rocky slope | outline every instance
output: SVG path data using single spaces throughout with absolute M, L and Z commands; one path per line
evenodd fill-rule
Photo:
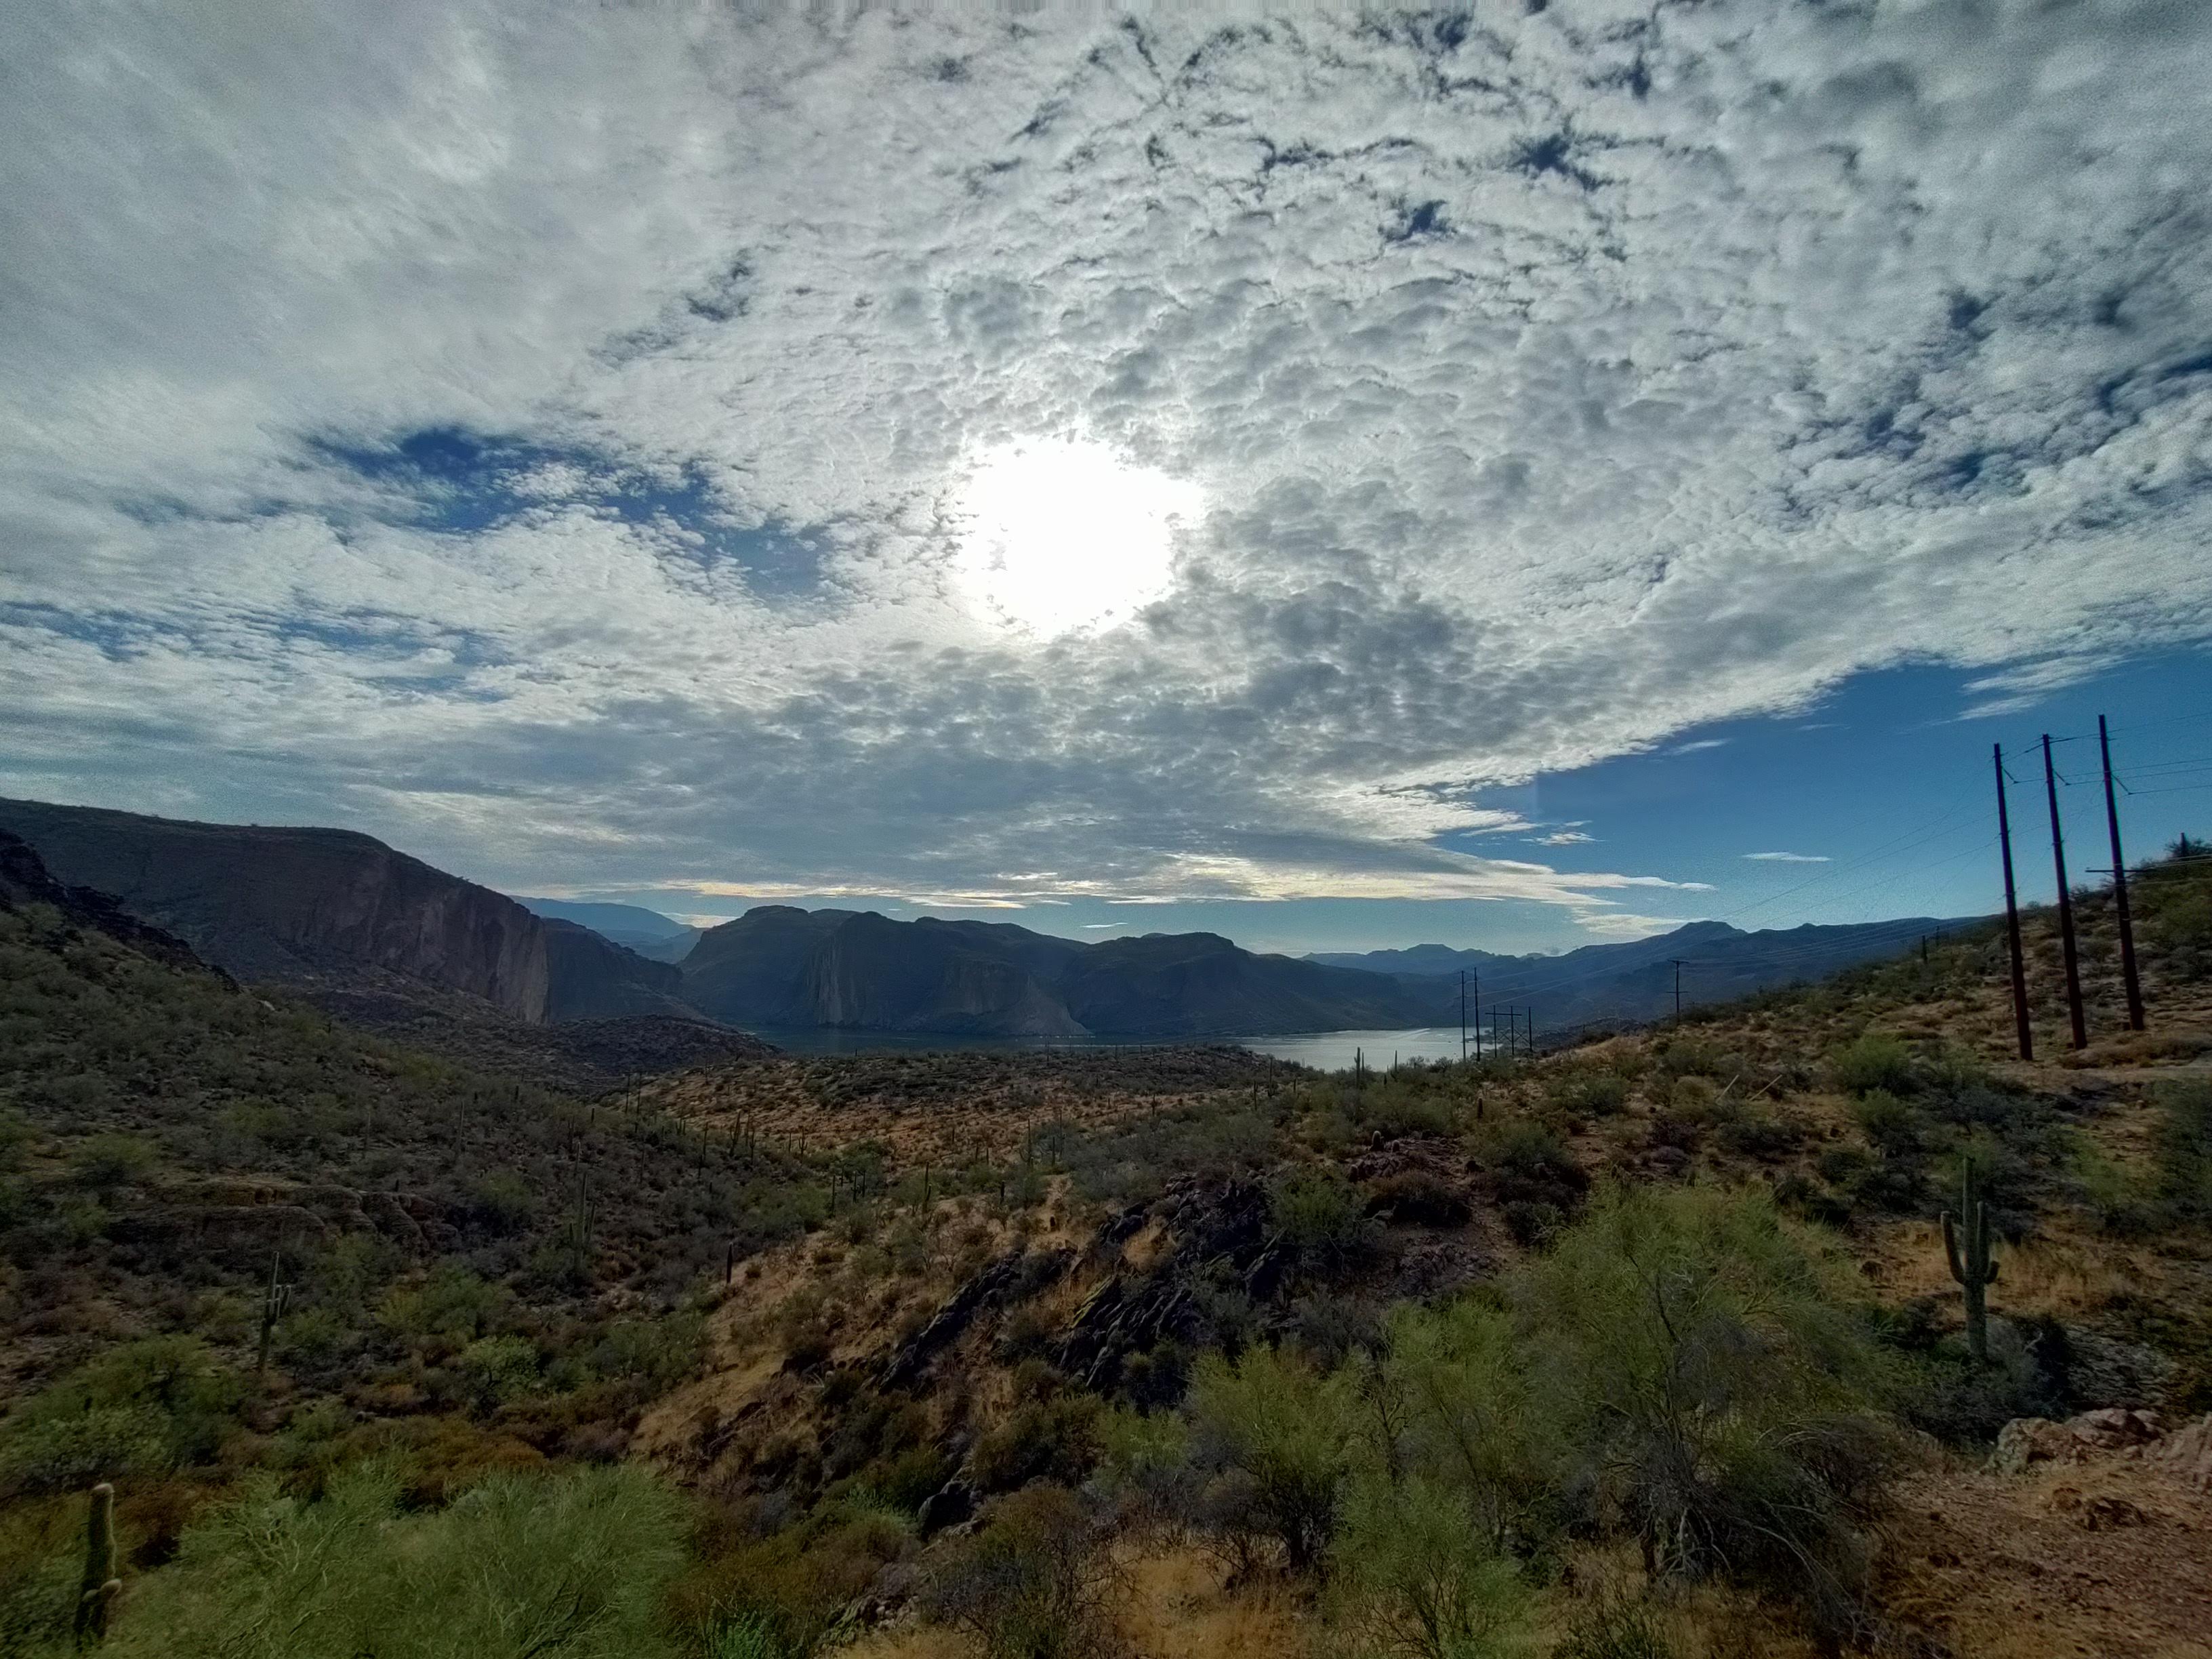
M 202 958 L 240 979 L 322 989 L 420 988 L 461 992 L 525 1024 L 642 1013 L 685 1014 L 674 967 L 646 960 L 579 926 L 541 919 L 511 900 L 407 856 L 368 836 L 338 830 L 206 824 L 31 801 L 0 800 L 0 828 L 22 838 L 60 882 L 110 895 L 128 915 L 179 936 Z

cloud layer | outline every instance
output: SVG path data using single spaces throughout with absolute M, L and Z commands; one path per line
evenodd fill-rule
M 2212 281 L 2205 207 L 2212 12 L 2193 6 L 1638 4 L 1496 14 L 1355 14 L 1233 26 L 1152 18 L 967 20 L 880 9 L 833 24 L 768 9 L 408 7 L 283 21 L 222 8 L 53 9 L 18 17 L 0 115 L 0 692 L 17 713 L 0 763 L 9 788 L 156 810 L 356 823 L 493 880 L 991 899 L 1339 895 L 1539 897 L 1618 930 L 1623 894 L 1664 873 L 1572 875 L 1486 853 L 1485 835 L 1531 827 L 1473 804 L 1480 787 L 1655 745 L 1706 720 L 1802 706 L 1850 672 L 1913 660 L 1970 665 L 1996 703 L 2139 648 L 2212 631 Z M 1097 445 L 1186 489 L 1169 590 L 1126 624 L 1039 639 L 965 593 L 959 504 L 978 467 L 1013 446 Z

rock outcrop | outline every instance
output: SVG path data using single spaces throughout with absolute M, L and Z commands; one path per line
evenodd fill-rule
M 681 975 L 672 965 L 650 962 L 574 925 L 543 920 L 507 897 L 440 871 L 366 836 L 335 830 L 206 824 L 29 801 L 0 800 L 0 828 L 21 838 L 59 882 L 109 896 L 125 914 L 180 938 L 199 957 L 241 980 L 320 988 L 388 988 L 393 981 L 465 993 L 507 1018 L 527 1023 L 626 1014 L 689 1012 L 676 995 Z

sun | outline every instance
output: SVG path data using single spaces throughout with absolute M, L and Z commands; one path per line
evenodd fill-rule
M 1049 440 L 1005 444 L 977 453 L 955 497 L 954 509 L 961 522 L 959 549 L 951 568 L 957 588 L 977 615 L 1041 638 L 1115 626 L 1170 589 L 1177 531 L 1195 524 L 1203 505 L 1197 487 L 1158 471 L 1128 464 L 1104 445 L 1085 441 Z

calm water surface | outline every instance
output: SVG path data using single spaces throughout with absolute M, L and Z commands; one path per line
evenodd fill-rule
M 1326 1071 L 1350 1068 L 1357 1054 L 1364 1054 L 1365 1063 L 1380 1070 L 1397 1060 L 1458 1058 L 1460 1031 L 1455 1027 L 1340 1031 L 1232 1039 L 1239 1047 Z M 759 1028 L 756 1035 L 793 1054 L 817 1054 L 961 1050 L 1018 1050 L 1153 1047 L 1158 1043 L 1133 1043 L 1124 1040 L 1042 1039 L 806 1028 Z

